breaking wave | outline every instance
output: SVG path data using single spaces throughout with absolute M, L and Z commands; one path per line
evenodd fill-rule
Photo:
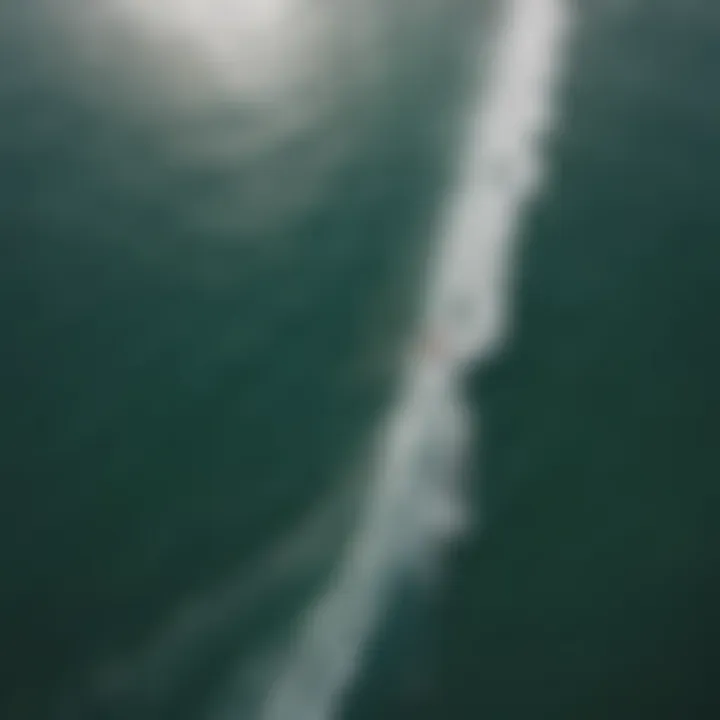
M 469 520 L 463 501 L 461 474 L 464 451 L 471 428 L 460 390 L 459 377 L 467 365 L 489 355 L 506 334 L 509 261 L 525 207 L 541 180 L 543 141 L 555 118 L 554 91 L 562 69 L 570 21 L 569 9 L 565 0 L 513 0 L 506 3 L 491 66 L 477 90 L 474 107 L 470 109 L 457 182 L 447 198 L 434 261 L 430 265 L 426 309 L 419 327 L 417 347 L 407 366 L 399 398 L 379 432 L 373 454 L 372 481 L 364 517 L 329 583 L 305 612 L 272 681 L 272 687 L 258 715 L 263 720 L 328 720 L 336 715 L 341 699 L 359 670 L 365 647 L 401 580 L 432 570 L 445 542 L 463 529 Z

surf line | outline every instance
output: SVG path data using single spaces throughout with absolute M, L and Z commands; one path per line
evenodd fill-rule
M 445 204 L 417 348 L 406 369 L 399 398 L 379 430 L 367 507 L 356 531 L 326 588 L 305 611 L 259 712 L 260 720 L 329 720 L 336 716 L 344 694 L 360 669 L 363 650 L 383 614 L 400 579 L 432 569 L 445 542 L 466 526 L 459 469 L 471 429 L 457 379 L 466 366 L 490 354 L 507 334 L 507 299 L 513 241 L 518 234 L 524 210 L 542 180 L 544 140 L 556 122 L 555 90 L 561 77 L 571 28 L 570 0 L 505 0 L 502 23 L 490 69 L 469 111 L 458 176 Z

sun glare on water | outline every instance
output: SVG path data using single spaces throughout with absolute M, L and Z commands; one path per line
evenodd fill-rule
M 316 66 L 321 45 L 323 20 L 309 3 L 298 0 L 113 0 L 112 14 L 127 28 L 145 36 L 168 58 L 183 65 L 194 63 L 209 76 L 205 80 L 225 83 L 237 91 L 259 96 L 281 92 L 289 85 L 302 81 L 304 76 Z
M 384 82 L 383 54 L 378 51 L 378 0 L 334 0 L 47 0 L 41 23 L 54 46 L 48 55 L 48 75 L 111 130 L 106 137 L 118 138 L 127 127 L 163 158 L 158 174 L 175 167 L 174 179 L 185 169 L 192 176 L 231 166 L 234 173 L 225 188 L 213 196 L 193 198 L 190 207 L 204 206 L 196 219 L 206 236 L 213 227 L 222 235 L 235 238 L 281 222 L 315 202 L 336 169 L 361 142 L 362 130 L 355 108 L 368 109 L 372 92 Z M 283 148 L 296 138 L 296 153 L 283 153 Z M 143 154 L 144 175 L 152 159 Z M 164 175 L 158 182 L 172 183 Z M 126 153 L 117 151 L 121 163 Z
M 240 101 L 265 105 L 281 103 L 326 83 L 335 64 L 333 57 L 342 43 L 338 43 L 339 7 L 320 7 L 318 0 L 92 0 L 67 0 L 52 7 L 55 24 L 64 28 L 70 62 L 78 63 L 85 74 L 105 85 L 118 82 L 133 91 L 142 88 L 172 101 L 223 94 Z

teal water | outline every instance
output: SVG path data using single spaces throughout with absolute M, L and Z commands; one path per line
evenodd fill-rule
M 46 6 L 10 2 L 0 12 L 0 313 L 4 353 L 0 361 L 2 620 L 1 715 L 10 718 L 206 718 L 245 704 L 245 685 L 273 662 L 275 649 L 337 558 L 361 511 L 368 443 L 377 422 L 394 398 L 403 356 L 423 294 L 424 264 L 457 162 L 471 64 L 483 42 L 491 53 L 491 19 L 468 2 L 416 14 L 399 1 L 386 21 L 388 56 L 371 53 L 383 69 L 340 85 L 351 89 L 308 127 L 253 156 L 241 151 L 244 129 L 254 138 L 253 110 L 218 99 L 149 109 L 53 28 Z M 717 471 L 717 242 L 718 74 L 720 17 L 712 2 L 582 3 L 561 99 L 561 122 L 549 148 L 549 176 L 524 225 L 518 250 L 513 334 L 506 349 L 467 380 L 482 420 L 472 494 L 484 524 L 461 543 L 437 597 L 400 594 L 342 711 L 348 717 L 715 717 L 716 547 L 712 508 Z
M 553 143 L 553 180 L 527 227 L 516 304 L 517 332 L 499 361 L 475 377 L 474 391 L 484 416 L 483 494 L 494 517 L 483 536 L 461 552 L 447 606 L 448 627 L 443 655 L 450 716 L 500 718 L 709 718 L 717 716 L 718 547 L 715 514 L 720 459 L 716 440 L 719 348 L 715 325 L 719 305 L 718 262 L 717 159 L 720 155 L 716 78 L 720 63 L 717 7 L 711 3 L 659 2 L 610 9 L 602 3 L 588 3 L 586 22 L 578 28 L 564 103 L 565 134 Z

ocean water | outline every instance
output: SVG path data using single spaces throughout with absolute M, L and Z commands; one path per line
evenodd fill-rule
M 318 720 L 382 718 L 709 718 L 717 716 L 717 542 L 713 511 L 718 470 L 718 248 L 720 11 L 711 0 L 258 1 L 11 0 L 0 9 L 0 396 L 1 715 L 12 720 Z

